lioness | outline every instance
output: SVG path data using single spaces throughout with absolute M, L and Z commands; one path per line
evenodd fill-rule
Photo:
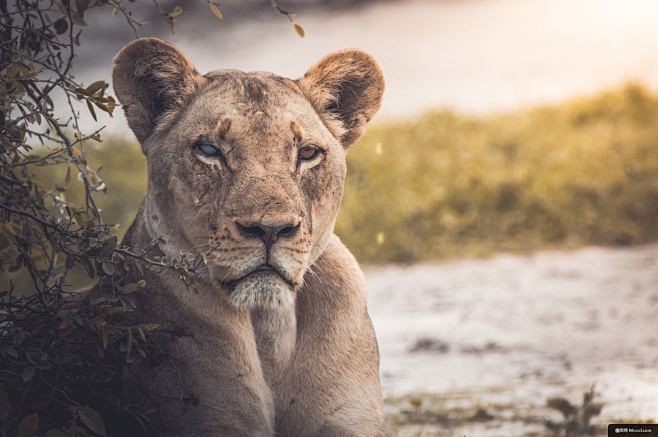
M 357 50 L 340 51 L 326 56 L 301 78 L 293 81 L 270 73 L 220 70 L 200 75 L 182 52 L 164 41 L 147 37 L 126 45 L 114 59 L 113 86 L 148 162 L 148 188 L 142 205 L 123 243 L 138 250 L 165 234 L 164 254 L 174 256 L 182 252 L 207 253 L 208 261 L 193 287 L 186 286 L 175 271 L 146 272 L 147 289 L 140 293 L 138 304 L 141 319 L 157 323 L 170 360 L 165 364 L 143 370 L 139 377 L 158 402 L 160 436 L 237 436 L 384 435 L 377 342 L 367 310 L 363 275 L 352 255 L 333 233 L 346 173 L 346 149 L 360 137 L 367 123 L 380 107 L 384 86 L 382 71 L 372 56 Z

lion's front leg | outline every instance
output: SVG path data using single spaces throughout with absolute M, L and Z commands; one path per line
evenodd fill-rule
M 314 274 L 307 278 L 306 285 L 297 296 L 297 342 L 289 371 L 285 372 L 283 380 L 275 388 L 277 410 L 276 415 L 277 433 L 284 435 L 309 436 L 385 436 L 383 406 L 379 378 L 379 355 L 375 334 L 367 311 L 364 281 L 358 265 L 339 240 L 334 236 L 314 267 Z
M 200 351 L 198 345 L 185 345 L 180 348 L 185 351 L 185 378 L 189 383 L 189 397 L 196 400 L 187 409 L 183 416 L 190 415 L 187 425 L 181 428 L 187 432 L 182 435 L 215 436 L 273 436 L 274 408 L 271 392 L 264 379 L 257 356 L 253 356 L 244 344 L 228 347 L 225 341 L 216 342 L 206 339 L 203 349 L 214 343 L 211 351 Z
M 141 369 L 137 375 L 145 387 L 158 415 L 155 421 L 156 435 L 170 437 L 190 436 L 201 437 L 232 436 L 272 436 L 274 432 L 274 406 L 272 393 L 265 380 L 257 349 L 249 314 L 223 305 L 205 306 L 207 314 L 197 309 L 188 312 L 188 308 L 176 303 L 176 299 L 166 295 L 156 299 L 151 299 L 149 303 L 158 308 L 161 321 L 175 318 L 173 323 L 162 322 L 157 334 L 156 343 L 163 346 L 163 356 L 156 359 L 157 366 Z

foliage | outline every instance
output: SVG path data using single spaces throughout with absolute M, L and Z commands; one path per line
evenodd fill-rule
M 97 172 L 90 166 L 85 152 L 91 143 L 100 141 L 99 131 L 83 133 L 78 123 L 77 106 L 82 103 L 95 119 L 97 110 L 112 113 L 116 105 L 114 98 L 106 94 L 108 84 L 100 80 L 87 86 L 77 82 L 69 73 L 90 6 L 110 6 L 122 12 L 132 26 L 136 23 L 120 1 L 62 3 L 41 1 L 8 3 L 0 0 L 2 33 L 0 121 L 2 125 L 0 156 L 0 269 L 3 273 L 0 295 L 0 418 L 2 434 L 25 436 L 40 434 L 57 435 L 106 435 L 104 420 L 94 407 L 143 422 L 143 415 L 121 396 L 123 364 L 145 355 L 148 344 L 145 334 L 152 326 L 117 324 L 117 316 L 135 309 L 130 293 L 146 284 L 126 282 L 122 275 L 129 269 L 172 267 L 184 271 L 193 271 L 190 259 L 170 260 L 135 252 L 119 245 L 111 225 L 106 224 L 94 196 L 107 188 Z M 92 279 L 105 284 L 110 293 L 86 296 L 69 290 L 70 273 L 82 270 Z M 34 178 L 37 169 L 58 168 L 65 172 L 61 180 L 48 186 Z M 69 107 L 68 119 L 57 118 L 64 109 L 54 106 L 58 93 Z M 66 198 L 66 192 L 69 185 L 76 185 L 80 195 L 75 203 Z
M 575 437 L 591 436 L 596 435 L 600 432 L 597 427 L 591 423 L 592 419 L 600 414 L 604 404 L 595 402 L 596 393 L 593 385 L 588 392 L 583 393 L 583 401 L 581 405 L 574 405 L 565 398 L 552 398 L 547 401 L 547 406 L 561 413 L 563 418 L 562 422 L 554 422 L 549 420 L 545 423 L 547 428 L 554 436 Z
M 182 255 L 167 259 L 157 250 L 163 240 L 159 237 L 139 253 L 118 243 L 113 213 L 105 215 L 96 198 L 109 189 L 101 177 L 102 163 L 88 159 L 88 152 L 101 142 L 100 129 L 84 133 L 79 123 L 79 109 L 89 111 L 95 120 L 97 110 L 112 114 L 117 105 L 104 80 L 82 85 L 71 74 L 77 46 L 87 25 L 84 18 L 95 9 L 122 15 L 133 29 L 141 25 L 122 0 L 68 1 L 47 0 L 0 0 L 0 229 L 0 436 L 66 436 L 127 435 L 115 427 L 122 423 L 141 428 L 139 435 L 145 435 L 149 412 L 146 406 L 128 394 L 126 379 L 130 364 L 146 357 L 158 359 L 159 348 L 147 334 L 158 326 L 130 322 L 136 304 L 133 295 L 147 284 L 138 278 L 144 269 L 173 269 L 187 282 L 203 262 L 203 256 Z M 117 182 L 116 189 L 125 200 L 142 194 Z M 180 6 L 163 14 L 173 30 L 173 19 L 183 12 Z M 73 286 L 84 283 L 97 284 L 93 289 L 73 291 Z M 207 2 L 216 18 L 224 18 L 216 3 Z
M 658 96 L 638 85 L 630 84 L 622 89 L 558 105 L 481 118 L 460 116 L 450 112 L 433 112 L 412 120 L 379 123 L 371 128 L 349 156 L 348 178 L 342 212 L 337 223 L 337 232 L 360 261 L 372 263 L 414 261 L 459 256 L 478 256 L 501 250 L 523 251 L 546 247 L 571 247 L 584 244 L 619 245 L 643 243 L 658 240 Z

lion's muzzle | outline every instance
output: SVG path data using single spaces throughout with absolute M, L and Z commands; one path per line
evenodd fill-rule
M 296 219 L 284 218 L 283 220 L 267 221 L 263 220 L 259 221 L 244 221 L 236 220 L 235 223 L 238 230 L 241 235 L 246 238 L 256 238 L 261 240 L 265 245 L 267 251 L 269 251 L 273 243 L 277 240 L 283 238 L 292 238 L 299 232 L 301 221 L 300 217 Z

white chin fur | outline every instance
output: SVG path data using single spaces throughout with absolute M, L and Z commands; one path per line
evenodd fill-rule
M 251 274 L 236 284 L 229 296 L 230 303 L 239 308 L 252 309 L 260 308 L 265 309 L 272 309 L 289 306 L 293 303 L 292 290 L 290 286 L 280 277 L 276 274 L 267 272 Z

